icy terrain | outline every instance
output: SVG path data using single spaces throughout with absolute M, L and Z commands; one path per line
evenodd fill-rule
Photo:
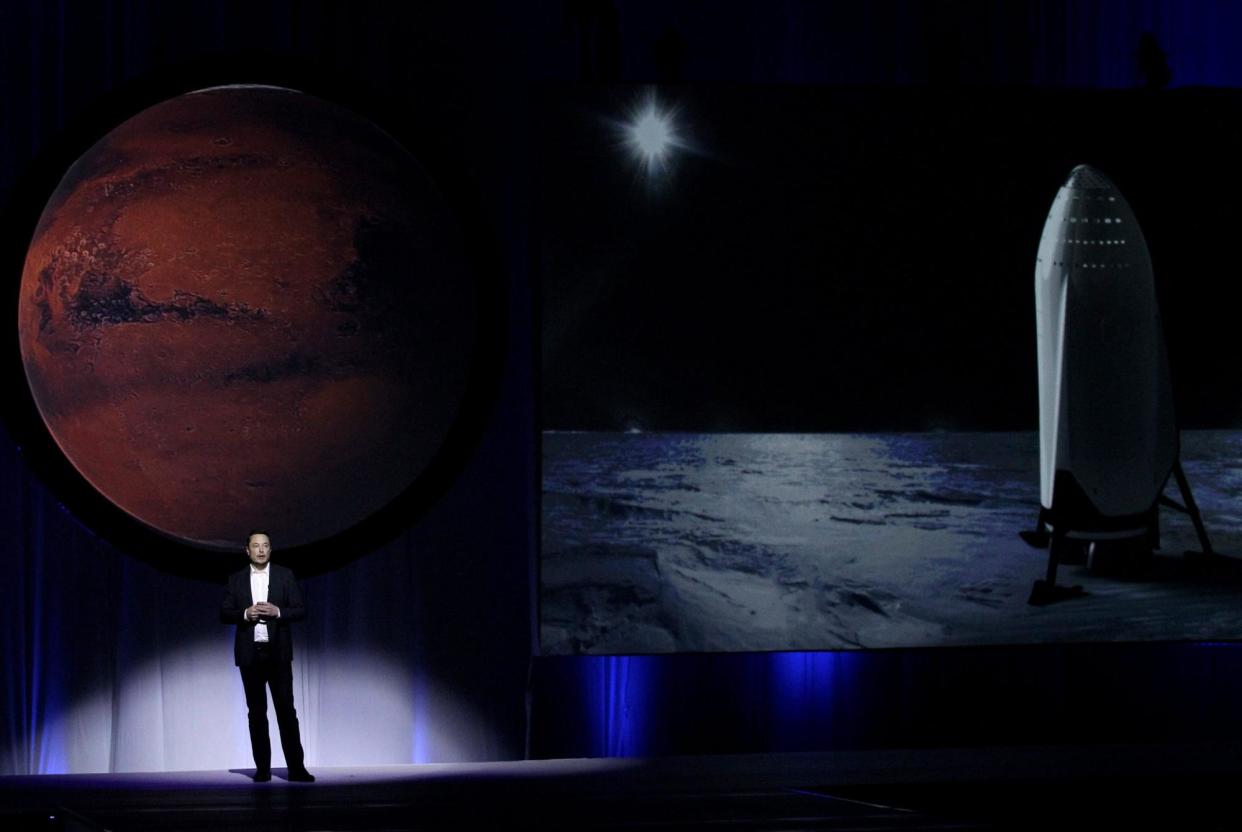
M 1207 567 L 1195 566 L 1181 555 L 1197 546 L 1189 519 L 1162 509 L 1162 548 L 1152 562 L 1099 575 L 1078 564 L 1060 568 L 1059 583 L 1084 585 L 1087 597 L 1037 609 L 1026 603 L 1033 581 L 1044 574 L 1047 553 L 1024 545 L 1016 532 L 1033 527 L 1038 510 L 1037 435 L 1030 433 L 802 434 L 642 434 L 549 432 L 543 440 L 541 647 L 546 654 L 815 649 L 1114 640 L 1239 638 L 1242 634 L 1242 561 L 1229 556 Z M 1242 556 L 1242 432 L 1182 432 L 1182 460 L 1217 552 Z M 1172 479 L 1164 493 L 1181 501 Z

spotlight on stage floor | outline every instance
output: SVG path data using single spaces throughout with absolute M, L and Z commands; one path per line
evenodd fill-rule
M 253 770 L 243 690 L 232 663 L 231 642 L 206 638 L 117 667 L 116 676 L 96 680 L 67 698 L 26 734 L 27 743 L 10 749 L 7 756 L 16 763 L 0 767 L 0 774 L 67 774 L 202 771 L 249 773 Z M 448 685 L 421 673 L 417 664 L 377 651 L 328 648 L 320 650 L 300 644 L 293 665 L 296 704 L 308 767 L 400 765 L 415 763 L 456 763 L 484 758 L 494 734 L 490 722 Z M 269 712 L 273 767 L 286 766 L 273 713 Z

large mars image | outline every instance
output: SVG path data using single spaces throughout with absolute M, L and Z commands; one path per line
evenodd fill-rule
M 22 278 L 18 326 L 25 370 L 36 405 L 53 438 L 77 471 L 109 501 L 153 530 L 196 547 L 233 550 L 251 528 L 265 528 L 281 548 L 311 543 L 346 530 L 390 503 L 419 477 L 442 444 L 462 404 L 475 334 L 474 293 L 459 232 L 435 186 L 411 154 L 374 124 L 332 103 L 280 87 L 234 86 L 192 92 L 153 106 L 111 131 L 70 168 L 45 208 L 28 251 Z

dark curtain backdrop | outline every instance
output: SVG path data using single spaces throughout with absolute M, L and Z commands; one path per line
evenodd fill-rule
M 1033 699 L 1063 714 L 1074 708 L 1073 661 L 1052 652 L 1051 672 L 1023 676 L 1019 658 L 974 669 L 934 651 L 903 661 L 826 656 L 537 660 L 531 669 L 537 472 L 533 306 L 526 246 L 530 176 L 526 161 L 528 83 L 650 81 L 934 85 L 1137 86 L 1145 79 L 1135 59 L 1141 34 L 1150 31 L 1164 51 L 1174 85 L 1238 85 L 1242 72 L 1236 45 L 1242 11 L 1230 2 L 805 2 L 620 2 L 569 0 L 530 3 L 373 5 L 326 2 L 87 2 L 16 0 L 0 4 L 0 198 L 8 210 L 17 184 L 47 149 L 110 95 L 158 77 L 175 77 L 187 66 L 215 68 L 217 81 L 272 80 L 230 76 L 230 68 L 298 66 L 408 113 L 409 126 L 454 149 L 468 170 L 503 266 L 506 296 L 505 361 L 499 393 L 473 457 L 448 493 L 393 540 L 342 568 L 304 581 L 311 614 L 296 636 L 297 697 L 311 765 L 506 759 L 541 753 L 640 754 L 832 746 L 844 740 L 836 728 L 861 696 L 875 703 L 867 725 L 895 724 L 907 731 L 855 737 L 854 745 L 953 735 L 919 730 L 937 719 L 916 703 L 943 701 L 995 671 L 1030 681 Z M 160 770 L 249 765 L 242 700 L 226 629 L 214 622 L 220 586 L 172 577 L 82 526 L 28 467 L 12 435 L 0 435 L 1 665 L 5 674 L 0 773 Z M 1238 675 L 1220 653 L 1205 667 L 1173 648 L 1103 655 L 1139 686 L 1153 681 L 1149 662 L 1191 661 L 1195 681 L 1227 691 Z M 966 737 L 973 742 L 1013 735 L 980 729 Z M 19 274 L 5 274 L 5 291 L 16 292 Z M 528 696 L 539 719 L 527 721 Z
M 1242 645 L 1169 643 L 800 653 L 550 657 L 537 663 L 532 679 L 531 756 L 538 758 L 794 752 L 888 748 L 1003 747 L 1148 744 L 1159 745 L 1236 743 L 1242 736 Z

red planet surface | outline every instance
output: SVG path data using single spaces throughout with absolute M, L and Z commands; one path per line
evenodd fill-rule
M 284 88 L 232 85 L 189 93 L 150 107 L 106 135 L 70 168 L 46 205 L 28 250 L 20 288 L 18 331 L 25 371 L 35 403 L 51 435 L 77 471 L 110 502 L 153 530 L 202 549 L 236 549 L 251 528 L 266 528 L 279 548 L 308 544 L 347 530 L 391 502 L 417 479 L 440 448 L 463 403 L 475 331 L 474 289 L 458 227 L 432 181 L 408 152 L 374 124 L 330 102 Z

